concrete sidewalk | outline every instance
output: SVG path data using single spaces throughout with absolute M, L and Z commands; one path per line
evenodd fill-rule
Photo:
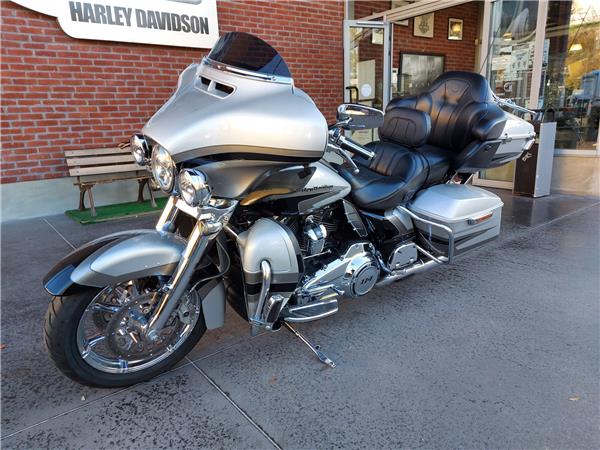
M 248 325 L 229 310 L 225 328 L 208 332 L 189 356 L 174 370 L 150 382 L 120 390 L 101 390 L 80 386 L 61 375 L 46 356 L 42 340 L 42 323 L 48 299 L 40 283 L 45 272 L 72 247 L 109 232 L 138 227 L 151 227 L 156 216 L 81 227 L 62 215 L 2 225 L 2 368 L 2 448 L 279 448 L 302 449 L 331 448 L 600 448 L 599 405 L 600 310 L 599 306 L 600 204 L 598 200 L 564 196 L 536 199 L 514 198 L 504 192 L 503 230 L 500 239 L 459 259 L 456 264 L 410 278 L 356 300 L 342 300 L 339 313 L 327 319 L 297 327 L 339 363 L 333 370 L 321 365 L 301 342 L 284 330 L 249 338 Z

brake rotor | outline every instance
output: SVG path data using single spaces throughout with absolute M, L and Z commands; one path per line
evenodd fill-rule
M 111 317 L 106 329 L 107 343 L 108 347 L 119 357 L 129 359 L 142 359 L 164 351 L 169 345 L 180 329 L 185 326 L 191 311 L 199 308 L 199 303 L 193 295 L 185 294 L 178 309 L 174 312 L 165 326 L 159 333 L 157 340 L 146 339 L 145 328 L 150 318 L 156 297 L 154 293 L 147 293 L 139 296 L 131 301 Z

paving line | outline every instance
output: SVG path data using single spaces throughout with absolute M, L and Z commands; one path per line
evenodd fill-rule
M 0 441 L 7 439 L 13 436 L 29 430 L 43 424 L 71 413 L 78 411 L 91 405 L 97 402 L 111 397 L 134 388 L 141 385 L 143 383 L 138 383 L 138 384 L 121 389 L 117 391 L 89 401 L 84 404 L 61 413 L 55 415 L 4 436 L 0 436 Z M 245 342 L 241 340 L 221 349 L 196 359 L 195 361 L 201 361 L 219 354 Z M 172 369 L 157 376 L 154 380 L 158 379 L 168 374 L 189 366 L 193 363 L 187 356 L 184 358 L 190 362 L 188 362 Z M 251 338 L 257 337 L 256 335 Z M 259 336 L 263 334 L 262 332 Z
M 45 218 L 41 219 L 48 224 L 67 244 L 73 249 L 77 248 L 61 233 Z
M 275 448 L 279 450 L 284 450 L 277 442 L 234 401 L 229 395 L 200 368 L 197 364 L 186 357 L 186 358 L 197 371 L 229 402 L 244 418 L 272 444 Z
M 82 409 L 94 403 L 111 397 L 121 393 L 130 389 L 130 387 L 128 387 L 106 395 L 92 400 L 84 404 L 53 416 L 36 423 L 28 426 L 22 429 L 1 437 L 0 440 L 4 440 L 21 433 L 29 430 L 43 424 L 71 413 Z

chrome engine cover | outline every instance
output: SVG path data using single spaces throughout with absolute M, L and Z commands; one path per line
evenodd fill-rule
M 365 241 L 350 244 L 341 257 L 325 265 L 306 280 L 300 290 L 300 297 L 308 297 L 312 300 L 323 300 L 342 295 L 353 297 L 357 297 L 367 294 L 375 285 L 379 278 L 380 269 L 378 261 L 375 255 L 375 250 L 371 243 Z
M 402 244 L 395 248 L 390 256 L 388 265 L 392 270 L 396 270 L 414 263 L 418 258 L 418 254 L 416 244 L 412 242 Z

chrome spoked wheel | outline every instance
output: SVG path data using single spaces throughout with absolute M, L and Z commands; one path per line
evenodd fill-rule
M 145 329 L 158 300 L 159 283 L 153 279 L 136 280 L 105 288 L 96 295 L 88 305 L 81 316 L 76 333 L 77 349 L 83 361 L 98 370 L 106 373 L 123 374 L 139 371 L 150 368 L 167 358 L 183 344 L 192 332 L 201 314 L 200 299 L 196 292 L 187 292 L 180 301 L 180 305 L 170 318 L 165 327 L 159 331 L 158 338 L 151 340 L 146 337 Z

